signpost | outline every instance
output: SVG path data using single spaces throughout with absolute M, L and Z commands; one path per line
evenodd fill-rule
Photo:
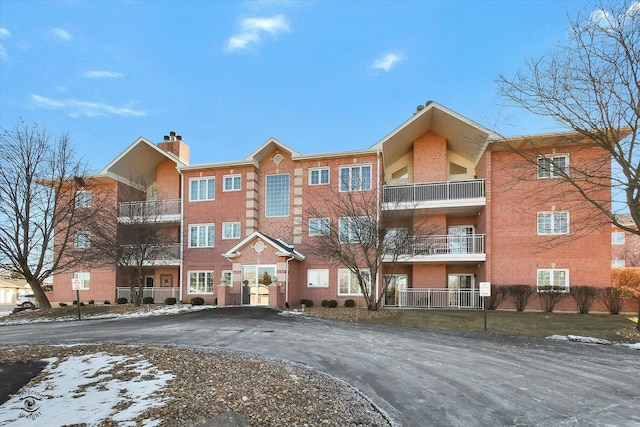
M 490 282 L 480 282 L 479 285 L 480 296 L 483 297 L 484 315 L 484 329 L 486 332 L 487 328 L 487 309 L 486 298 L 491 296 L 491 286 Z
M 78 320 L 81 320 L 81 314 L 80 303 L 79 290 L 84 289 L 83 286 L 83 280 L 78 278 L 73 278 L 72 281 L 72 289 L 76 291 L 76 299 L 78 310 Z

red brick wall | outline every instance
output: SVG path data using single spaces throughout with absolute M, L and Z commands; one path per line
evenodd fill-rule
M 447 180 L 447 144 L 445 138 L 430 131 L 429 131 L 415 141 L 413 148 L 413 160 L 414 182 L 418 183 L 423 182 L 428 182 L 443 181 Z

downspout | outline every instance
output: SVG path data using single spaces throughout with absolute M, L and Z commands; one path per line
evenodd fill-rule
M 182 302 L 183 300 L 183 278 L 184 274 L 183 267 L 184 263 L 183 256 L 184 255 L 183 248 L 184 224 L 184 196 L 185 198 L 184 189 L 184 176 L 180 171 L 179 167 L 175 167 L 180 175 L 180 187 L 181 191 L 180 206 L 180 248 L 179 283 L 179 301 Z
M 376 204 L 376 223 L 378 226 L 378 233 L 381 225 L 380 220 L 380 190 L 381 192 L 380 167 L 381 162 L 380 155 L 380 149 L 378 149 L 376 153 L 377 159 L 377 183 Z M 380 288 L 379 290 L 380 275 L 382 274 L 382 263 L 381 261 L 378 268 L 379 270 L 376 276 L 376 281 L 375 285 L 376 289 L 376 307 L 378 301 Z M 384 251 L 381 252 L 384 253 Z
M 285 292 L 285 303 L 288 304 L 289 296 L 289 262 L 295 258 L 292 254 L 292 256 L 286 260 L 286 265 Z

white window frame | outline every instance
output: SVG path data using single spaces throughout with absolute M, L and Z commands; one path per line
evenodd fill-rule
M 329 288 L 329 269 L 307 269 L 307 288 Z
M 241 174 L 229 174 L 227 175 L 223 175 L 223 192 L 241 191 L 242 187 L 242 181 Z M 236 180 L 238 180 L 238 185 L 236 188 Z M 228 187 L 227 183 L 230 183 L 230 187 Z
M 214 274 L 214 270 L 192 270 L 187 272 L 187 294 L 213 294 L 215 287 Z M 194 273 L 196 276 L 195 291 L 192 290 L 192 276 Z M 207 292 L 208 283 L 210 279 L 211 290 Z M 201 285 L 200 280 L 203 273 L 204 275 L 204 282 Z M 203 291 L 200 291 L 200 284 L 202 287 Z
M 210 201 L 215 200 L 215 176 L 202 176 L 204 177 L 190 178 L 189 181 L 189 202 Z M 205 194 L 203 198 L 200 197 L 200 187 L 203 183 L 205 186 Z M 197 181 L 197 194 L 194 194 L 193 185 Z M 213 193 L 211 197 L 209 195 L 209 189 L 211 185 Z
M 357 243 L 369 242 L 371 238 L 370 231 L 371 233 L 371 218 L 367 216 L 358 216 L 354 217 L 340 217 L 338 229 L 340 243 L 348 244 Z M 365 225 L 369 234 L 365 234 L 363 230 L 359 229 L 358 226 Z M 365 237 L 368 240 L 364 240 L 359 237 Z M 345 227 L 346 235 L 343 231 L 343 227 Z M 364 223 L 368 220 L 368 225 Z M 348 239 L 344 239 L 345 235 Z
M 241 222 L 237 221 L 238 222 L 222 222 L 222 240 L 236 240 L 241 238 Z M 231 234 L 226 233 L 229 231 L 229 227 L 231 227 Z M 237 229 L 237 236 L 234 234 Z
M 291 181 L 289 173 L 282 173 L 280 174 L 270 174 L 266 175 L 265 180 L 265 217 L 269 218 L 288 217 L 290 213 L 291 201 Z M 284 176 L 288 176 L 287 203 L 287 209 L 286 214 L 281 213 L 275 214 L 269 214 L 268 210 L 269 202 L 269 189 L 268 191 L 269 178 L 276 177 L 281 177 Z
M 90 272 L 80 271 L 73 273 L 73 279 L 80 279 L 81 281 L 81 288 L 85 290 L 89 290 L 90 288 Z
M 538 156 L 537 165 L 536 163 L 537 171 L 537 179 L 556 179 L 564 177 L 562 173 L 556 173 L 555 170 L 561 168 L 556 168 L 554 162 L 555 159 L 564 158 L 565 160 L 564 175 L 569 175 L 570 168 L 569 167 L 569 154 L 564 153 L 562 154 L 556 154 L 542 155 Z M 543 160 L 547 161 L 549 165 L 553 165 L 555 167 L 541 167 L 541 161 Z
M 337 296 L 363 296 L 358 282 L 357 276 L 354 272 L 349 269 L 338 269 L 337 274 L 338 274 L 337 287 Z M 341 275 L 349 273 L 348 280 L 348 292 L 345 293 L 341 292 Z M 371 292 L 371 283 L 370 272 L 366 269 L 359 269 L 363 273 L 369 275 L 368 286 L 369 292 Z M 353 292 L 355 288 L 358 292 Z
M 215 247 L 215 224 L 212 223 L 208 224 L 190 224 L 188 227 L 188 248 L 211 248 Z M 197 229 L 196 245 L 192 245 L 192 237 L 193 229 Z M 201 233 L 204 232 L 204 244 L 200 244 L 201 240 Z M 212 229 L 211 234 L 209 231 L 210 227 Z
M 569 293 L 570 284 L 570 280 L 569 269 L 563 269 L 551 268 L 549 269 L 537 269 L 536 282 L 536 288 L 538 292 L 545 292 L 544 290 L 540 290 L 540 286 L 560 286 L 555 283 L 555 273 L 564 272 L 565 276 L 565 289 L 560 292 Z M 541 284 L 541 273 L 547 273 L 549 276 L 549 283 Z
M 232 286 L 233 282 L 233 270 L 221 270 L 221 273 L 220 284 L 224 284 L 226 286 Z M 228 275 L 228 279 L 227 281 L 227 277 Z
M 611 268 L 624 268 L 626 264 L 625 260 L 616 259 L 612 259 L 611 262 Z
M 570 216 L 569 211 L 545 211 L 537 213 L 537 235 L 541 236 L 558 235 L 565 235 L 570 233 Z M 556 231 L 556 215 L 566 215 L 566 231 Z M 541 220 L 546 216 L 550 216 L 550 225 L 549 232 L 544 232 L 544 230 L 541 231 Z
M 308 180 L 309 185 L 311 186 L 326 185 L 330 184 L 330 167 L 316 167 L 309 169 Z M 313 174 L 317 173 L 318 182 L 316 183 L 313 182 Z M 326 182 L 323 181 L 323 172 L 326 171 Z
M 611 233 L 611 244 L 614 245 L 624 245 L 625 243 L 625 232 L 615 231 Z
M 74 234 L 74 248 L 77 249 L 87 249 L 91 247 L 91 232 L 87 231 L 80 231 Z
M 309 236 L 325 236 L 330 234 L 330 218 L 326 217 L 320 218 L 309 218 Z
M 371 164 L 355 164 L 351 165 L 346 165 L 340 166 L 339 171 L 339 192 L 351 192 L 356 191 L 371 190 L 372 186 L 373 176 L 373 169 Z M 364 186 L 363 187 L 362 172 L 364 168 L 369 168 L 369 180 L 368 185 Z M 360 178 L 360 179 L 356 186 L 352 177 L 354 169 L 358 169 Z M 343 179 L 343 170 L 347 169 L 349 170 L 349 177 L 347 183 Z
M 90 208 L 91 206 L 92 198 L 92 194 L 91 190 L 79 190 L 81 191 L 76 191 L 75 196 L 75 206 L 78 208 Z

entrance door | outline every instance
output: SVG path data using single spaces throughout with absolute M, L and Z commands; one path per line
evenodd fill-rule
M 245 265 L 243 268 L 243 291 L 242 304 L 255 306 L 258 305 L 268 305 L 269 285 L 275 281 L 276 266 L 267 265 Z
M 473 243 L 474 227 L 472 226 L 451 226 L 449 229 L 449 243 L 452 254 L 459 254 L 474 253 Z
M 448 277 L 449 303 L 450 306 L 455 306 L 472 307 L 473 296 L 471 291 L 474 289 L 473 275 L 465 274 L 450 274 Z
M 145 279 L 145 287 L 154 287 L 155 276 L 147 276 Z
M 385 306 L 398 306 L 401 304 L 400 297 L 402 291 L 406 290 L 408 281 L 408 275 L 404 274 L 397 274 L 393 275 L 385 275 L 384 278 L 385 282 L 389 280 L 385 294 Z

